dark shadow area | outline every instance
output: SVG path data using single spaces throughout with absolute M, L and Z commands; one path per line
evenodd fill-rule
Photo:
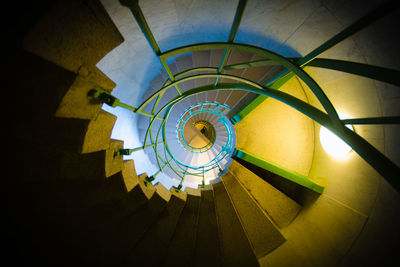
M 293 182 L 289 180 L 257 166 L 253 164 L 243 160 L 237 157 L 233 156 L 234 161 L 235 160 L 261 178 L 282 192 L 302 206 L 309 204 L 315 201 L 315 200 L 321 195 L 311 190 Z

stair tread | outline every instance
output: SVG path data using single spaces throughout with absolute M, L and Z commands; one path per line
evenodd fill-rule
M 124 142 L 120 140 L 111 139 L 109 149 L 106 150 L 105 161 L 105 173 L 106 177 L 108 177 L 120 171 L 122 171 L 124 163 L 123 160 L 123 155 L 115 157 L 115 152 L 120 149 L 123 149 Z
M 201 190 L 201 197 L 199 209 L 198 221 L 198 225 L 196 237 L 196 243 L 192 262 L 193 266 L 220 266 L 221 264 L 220 245 L 218 233 L 218 228 L 216 215 L 215 210 L 213 192 L 212 190 Z
M 257 259 L 247 238 L 243 228 L 228 195 L 223 183 L 213 184 L 216 212 L 218 220 L 218 226 L 224 266 L 259 266 Z
M 180 215 L 185 205 L 185 200 L 173 194 L 172 194 L 169 201 L 154 222 L 146 232 L 142 239 L 138 242 L 133 250 L 129 254 L 125 260 L 126 266 L 131 266 L 131 264 L 143 266 L 159 266 L 165 257 L 166 255 L 166 251 L 180 217 Z
M 228 168 L 237 179 L 248 191 L 257 202 L 279 227 L 282 228 L 290 224 L 301 209 L 301 206 L 293 200 L 277 189 L 246 168 L 236 161 L 233 161 Z
M 95 65 L 109 52 L 123 42 L 123 37 L 100 2 L 94 1 L 84 4 L 80 1 L 62 1 L 53 6 L 50 12 L 37 23 L 34 26 L 27 35 L 24 40 L 23 47 L 27 50 L 59 65 L 73 72 L 77 72 L 82 65 L 86 64 L 91 66 Z
M 85 136 L 84 141 L 81 152 L 84 153 L 88 153 L 108 149 L 110 145 L 110 139 L 112 130 L 116 121 L 117 117 L 103 110 L 101 110 L 98 115 L 96 119 L 90 121 Z
M 130 254 L 129 253 L 142 238 L 154 222 L 156 222 L 159 215 L 163 210 L 168 202 L 156 191 L 147 203 L 141 206 L 118 224 L 118 227 L 110 227 L 109 231 L 105 233 L 103 244 L 99 255 L 105 254 L 112 264 L 123 263 L 123 258 Z
M 198 215 L 200 203 L 200 196 L 195 196 L 188 193 L 186 204 L 183 210 L 168 248 L 166 255 L 167 255 L 163 265 L 166 266 L 189 266 L 193 256 L 197 231 L 197 225 Z
M 264 213 L 262 209 L 258 205 L 251 197 L 246 190 L 230 172 L 221 177 L 230 198 L 234 205 L 236 212 L 240 219 L 242 225 L 252 246 L 255 255 L 259 259 L 281 245 L 286 240 L 283 236 Z

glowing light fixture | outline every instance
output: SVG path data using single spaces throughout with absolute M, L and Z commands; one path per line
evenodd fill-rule
M 321 126 L 320 133 L 320 140 L 323 147 L 326 152 L 330 155 L 336 158 L 340 159 L 344 159 L 348 157 L 349 153 L 349 152 L 353 149 L 333 133 L 325 127 Z M 345 126 L 351 130 L 354 130 L 352 126 L 353 125 L 347 125 Z

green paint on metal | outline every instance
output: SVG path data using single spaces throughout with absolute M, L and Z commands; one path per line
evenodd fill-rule
M 265 59 L 263 60 L 259 60 L 242 63 L 228 65 L 222 68 L 225 70 L 245 69 L 252 67 L 267 66 L 281 65 L 269 59 Z
M 237 123 L 250 113 L 263 102 L 268 98 L 268 97 L 264 95 L 259 95 L 252 101 L 237 113 L 231 120 L 235 125 Z M 274 89 L 278 89 L 294 76 L 292 72 L 290 75 L 287 75 L 283 78 L 277 81 L 268 88 Z
M 161 52 L 161 51 L 153 35 L 143 14 L 139 5 L 138 0 L 120 0 L 121 5 L 128 7 L 131 11 L 133 15 L 145 37 L 148 42 L 159 60 L 167 75 L 171 81 L 174 81 L 174 77 L 169 67 L 164 58 L 160 58 Z M 177 91 L 181 96 L 182 92 L 178 86 L 175 87 Z
M 268 98 L 268 97 L 263 95 L 259 95 L 242 109 L 235 115 L 233 116 L 231 120 L 234 125 L 240 121 L 251 112 L 258 106 Z
M 155 179 L 156 176 L 160 173 L 161 173 L 164 168 L 170 163 L 172 159 L 171 159 L 166 163 L 168 164 L 163 165 L 154 175 L 153 174 L 151 178 L 153 179 L 148 182 L 150 182 Z
M 298 64 L 302 67 L 319 55 L 352 35 L 356 33 L 362 29 L 395 10 L 399 7 L 398 1 L 386 1 L 382 3 L 362 17 L 354 22 L 343 30 L 312 51 L 298 61 Z
M 400 124 L 400 116 L 392 116 L 390 117 L 379 117 L 365 118 L 361 118 L 345 119 L 341 121 L 345 124 L 352 124 L 356 125 L 365 124 Z
M 97 89 L 93 89 L 87 94 L 90 96 L 112 107 L 116 107 L 118 106 L 132 111 L 139 114 L 147 116 L 152 118 L 155 117 L 156 119 L 163 120 L 161 117 L 155 116 L 154 115 L 147 112 L 145 112 L 127 104 L 123 103 L 117 98 L 111 95 L 110 93 L 103 90 L 99 88 L 95 88 Z
M 302 68 L 298 66 L 290 60 L 283 57 L 271 51 L 262 48 L 244 44 L 222 43 L 207 43 L 205 44 L 196 44 L 173 49 L 162 54 L 161 57 L 169 57 L 188 52 L 205 50 L 212 49 L 235 49 L 248 52 L 254 54 L 270 59 L 278 63 L 289 70 L 290 70 L 291 74 L 297 75 L 311 90 L 317 98 L 328 114 L 333 123 L 336 125 L 337 129 L 341 130 L 342 126 L 339 118 L 337 113 L 332 104 L 326 95 L 320 87 Z
M 225 49 L 220 63 L 217 71 L 218 73 L 222 73 L 221 72 L 223 68 L 226 63 L 231 51 L 231 49 Z M 214 86 L 216 86 L 218 82 L 219 77 L 216 77 L 214 81 Z
M 182 96 L 177 97 L 168 104 L 168 105 L 177 103 L 186 97 L 203 92 L 228 89 L 235 90 L 244 90 L 268 96 L 287 104 L 314 120 L 331 131 L 335 134 L 350 146 L 369 164 L 389 182 L 396 190 L 400 192 L 400 171 L 399 167 L 395 164 L 381 152 L 356 133 L 344 126 L 340 120 L 343 129 L 337 129 L 335 124 L 333 124 L 330 118 L 327 114 L 305 102 L 295 97 L 281 91 L 261 86 L 253 82 L 249 81 L 246 83 L 226 83 L 218 84 L 217 88 L 213 87 L 213 85 L 209 85 L 195 88 L 184 92 Z M 221 77 L 230 78 L 229 75 L 221 74 Z
M 151 182 L 155 180 L 155 177 L 153 176 L 147 177 L 149 176 L 145 177 L 144 182 L 145 186 L 146 186 L 151 183 Z
M 308 63 L 307 66 L 311 66 L 316 67 L 325 68 L 339 71 L 349 73 L 366 77 L 380 81 L 400 86 L 400 71 L 367 64 L 360 63 L 341 60 L 321 58 L 316 58 Z
M 148 145 L 143 146 L 131 149 L 118 149 L 118 150 L 114 152 L 114 157 L 117 157 L 123 155 L 131 155 L 133 152 L 141 150 L 146 148 L 153 147 L 156 145 L 159 145 L 164 143 L 162 142 L 158 142 L 160 143 L 155 143 Z
M 239 26 L 245 10 L 247 4 L 247 0 L 239 0 L 236 10 L 234 18 L 229 35 L 228 40 L 228 42 L 233 42 L 236 36 Z
M 324 187 L 315 183 L 307 178 L 306 176 L 300 174 L 283 167 L 277 165 L 271 162 L 267 161 L 248 152 L 241 150 L 237 149 L 234 153 L 235 156 L 243 160 L 253 164 L 261 168 L 278 175 L 293 182 L 298 184 L 311 190 L 318 193 L 323 193 Z
M 312 61 L 319 55 L 339 43 L 360 30 L 371 24 L 380 18 L 398 8 L 398 3 L 395 1 L 385 1 L 376 8 L 371 11 L 334 36 L 299 60 L 297 60 L 297 64 L 301 67 L 306 66 L 309 62 L 312 66 Z M 356 71 L 358 68 L 358 73 L 353 73 L 356 74 L 366 76 L 370 75 L 375 76 L 370 78 L 377 79 L 374 77 L 378 76 L 381 80 L 399 85 L 400 80 L 399 76 L 390 71 L 386 72 L 383 70 L 378 70 L 378 72 L 374 73 L 373 68 L 363 67 L 359 65 L 355 66 L 350 64 L 342 64 L 342 68 L 347 70 L 347 72 Z M 283 71 L 267 82 L 264 86 L 268 86 L 286 77 L 290 72 L 288 69 Z M 247 109 L 240 114 L 234 116 L 235 119 L 241 119 L 252 111 L 256 107 L 255 103 L 261 104 L 262 102 L 260 98 L 257 102 L 251 103 L 249 109 Z M 321 60 L 321 61 L 313 63 L 327 66 L 328 64 L 332 69 L 341 62 L 325 62 Z M 329 114 L 331 112 L 324 107 Z M 337 121 L 337 117 L 333 119 Z

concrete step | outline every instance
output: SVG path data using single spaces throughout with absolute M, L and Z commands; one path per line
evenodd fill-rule
M 124 165 L 123 156 L 115 156 L 115 152 L 119 150 L 119 149 L 123 149 L 124 143 L 123 141 L 114 139 L 111 139 L 109 149 L 106 150 L 105 171 L 106 178 L 121 171 L 124 169 Z
M 246 91 L 242 90 L 233 90 L 231 94 L 227 100 L 226 100 L 225 104 L 229 106 L 232 110 L 234 108 L 247 93 Z
M 303 206 L 316 200 L 320 195 L 320 194 L 307 188 L 300 185 L 271 172 L 267 170 L 261 168 L 253 164 L 236 157 L 233 158 L 252 172 L 282 193 L 283 193 L 298 204 Z
M 181 72 L 185 70 L 193 68 L 193 58 L 191 52 L 190 54 L 184 55 L 176 58 L 175 61 L 176 62 L 178 71 Z M 193 80 L 189 80 L 191 81 L 186 81 L 182 83 L 179 84 L 179 86 L 182 92 L 191 89 L 195 86 L 195 81 Z
M 245 51 L 236 50 L 232 50 L 230 54 L 226 64 L 224 65 L 228 65 L 242 63 L 250 61 L 253 55 L 254 54 L 249 53 Z M 241 76 L 244 71 L 244 69 L 237 69 L 235 70 L 226 70 L 222 72 L 225 74 L 229 74 L 237 76 Z M 236 82 L 235 80 L 227 79 L 222 79 L 221 82 L 229 83 Z
M 82 154 L 77 152 L 65 151 L 56 148 L 52 146 L 47 146 L 40 144 L 31 144 L 27 146 L 21 143 L 17 143 L 16 151 L 21 151 L 28 150 L 33 155 L 30 160 L 20 164 L 24 168 L 17 168 L 13 171 L 16 178 L 14 181 L 16 184 L 31 183 L 44 183 L 49 182 L 53 183 L 57 181 L 77 181 L 81 182 L 90 181 L 97 181 L 103 178 L 112 176 L 122 170 L 122 156 L 118 157 L 114 157 L 115 150 L 123 146 L 123 142 L 118 140 L 111 140 L 109 149 L 90 153 Z
M 115 251 L 106 245 L 115 247 L 118 241 L 115 226 L 128 216 L 147 200 L 141 201 L 134 190 L 127 192 L 122 172 L 120 172 L 107 178 L 89 181 L 65 181 L 57 181 L 42 183 L 33 183 L 19 186 L 19 192 L 13 207 L 19 212 L 14 218 L 23 225 L 15 227 L 21 228 L 19 235 L 26 235 L 31 236 L 38 247 L 56 255 L 64 255 L 65 251 L 60 251 L 60 247 L 53 244 L 62 244 L 61 248 L 67 249 L 71 259 L 79 259 L 91 262 L 104 262 L 108 260 L 113 261 L 116 254 L 121 253 L 121 246 Z
M 224 104 L 228 98 L 231 93 L 231 90 L 218 90 L 218 93 L 216 97 L 216 102 L 221 103 L 219 104 Z
M 116 84 L 111 80 L 102 72 L 98 68 L 94 67 L 82 66 L 79 70 L 78 74 L 68 91 L 63 97 L 57 108 L 56 117 L 86 119 L 94 119 L 101 110 L 103 102 L 94 100 L 90 95 L 91 90 L 95 88 L 100 88 L 105 91 L 111 93 Z
M 139 176 L 136 173 L 134 166 L 134 160 L 129 160 L 124 162 L 124 167 L 122 173 L 124 180 L 125 186 L 128 193 L 127 198 L 132 202 L 131 206 L 132 205 L 139 207 L 146 203 L 152 197 L 155 192 L 155 188 L 152 186 L 146 186 L 144 180 L 147 174 L 145 173 Z
M 12 91 L 16 93 L 16 98 L 18 103 L 13 110 L 12 128 L 14 129 L 13 136 L 24 143 L 34 144 L 38 144 L 46 146 L 51 146 L 70 151 L 80 151 L 90 119 L 76 119 L 56 118 L 55 115 L 61 101 L 73 85 L 77 75 L 70 71 L 56 65 L 39 57 L 26 52 L 20 52 L 15 58 L 13 63 L 10 67 L 10 76 L 8 77 L 12 83 Z
M 262 66 L 258 67 L 253 67 L 245 69 L 244 68 L 241 77 L 248 79 L 255 82 L 260 82 L 263 77 L 274 67 L 272 66 Z M 257 60 L 261 60 L 266 59 L 257 55 L 252 55 L 254 56 L 250 59 L 253 61 Z
M 155 186 L 147 183 L 146 187 L 150 187 L 150 191 L 154 190 L 155 191 L 149 200 L 132 213 L 124 218 L 120 223 L 116 224 L 105 233 L 103 238 L 100 234 L 100 239 L 103 239 L 103 244 L 96 253 L 99 255 L 105 255 L 102 260 L 104 264 L 116 265 L 123 264 L 125 259 L 132 251 L 138 242 L 142 239 L 153 224 L 158 221 L 159 214 L 161 214 L 171 197 L 171 193 L 164 187 L 160 183 Z M 143 183 L 145 176 L 146 175 L 142 175 L 138 183 Z M 140 187 L 145 186 L 141 184 Z
M 198 219 L 198 225 L 196 237 L 196 243 L 193 257 L 192 266 L 221 266 L 222 260 L 220 252 L 220 244 L 218 232 L 217 217 L 216 218 L 213 190 L 201 190 L 201 196 Z
M 225 188 L 223 183 L 212 184 L 214 193 L 215 205 L 218 223 L 218 227 L 223 261 L 222 260 L 223 266 L 259 266 L 256 256 L 254 253 L 250 243 L 243 228 L 233 205 Z
M 193 54 L 193 67 L 201 67 L 210 66 L 210 61 L 211 51 L 209 50 L 204 50 L 202 51 L 194 51 Z M 203 78 L 201 79 L 196 79 L 195 81 L 195 85 L 196 87 L 203 86 L 210 83 L 210 79 L 208 78 Z M 209 73 L 207 72 L 201 72 L 204 73 Z
M 95 119 L 90 121 L 89 125 L 85 134 L 84 141 L 82 146 L 81 153 L 88 153 L 108 149 L 110 145 L 110 139 L 112 130 L 116 121 L 117 117 L 103 110 L 101 110 L 98 115 Z
M 167 250 L 166 257 L 164 261 L 163 266 L 188 266 L 192 261 L 195 245 L 197 230 L 197 225 L 200 202 L 200 196 L 188 193 L 187 196 L 186 204 L 183 210 L 170 243 Z
M 221 178 L 226 189 L 233 204 L 237 214 L 246 233 L 247 237 L 251 244 L 255 255 L 259 259 L 281 245 L 286 240 L 274 224 L 273 224 L 260 207 L 249 194 L 247 191 L 229 171 L 228 173 L 222 176 Z
M 25 38 L 23 45 L 24 49 L 31 52 L 77 74 L 82 65 L 94 66 L 108 53 L 123 42 L 123 38 L 99 0 L 87 2 L 83 0 L 78 0 L 70 1 L 64 0 L 57 2 L 41 20 L 36 24 Z
M 175 230 L 181 214 L 186 202 L 187 194 L 182 191 L 176 192 L 174 188 L 171 191 L 171 198 L 162 211 L 155 222 L 145 234 L 145 235 L 137 244 L 133 251 L 131 251 L 125 260 L 124 266 L 140 265 L 141 266 L 160 266 L 167 255 L 167 249 Z
M 289 225 L 300 211 L 302 207 L 297 203 L 286 195 L 265 181 L 242 165 L 234 160 L 228 168 L 231 173 L 235 176 L 237 180 L 247 191 L 263 210 L 267 213 L 277 226 L 283 228 Z

